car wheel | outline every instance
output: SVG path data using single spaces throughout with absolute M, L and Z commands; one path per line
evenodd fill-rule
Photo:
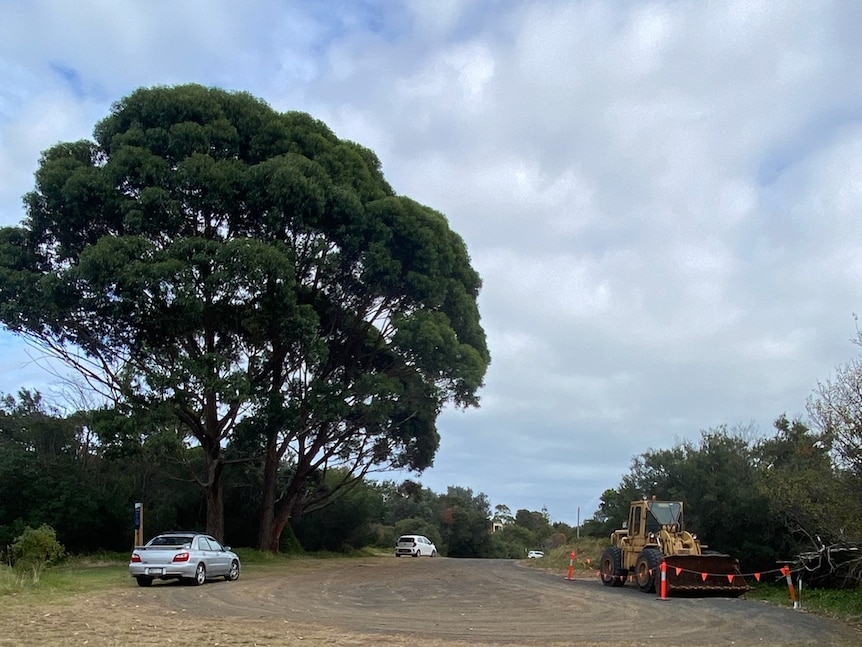
M 622 568 L 622 550 L 618 547 L 608 547 L 604 552 L 601 559 L 600 568 L 600 576 L 603 584 L 606 586 L 621 587 L 625 582 L 625 573 Z
M 417 550 L 412 554 L 412 557 L 418 558 L 420 556 L 420 552 L 421 551 Z
M 432 550 L 431 555 L 430 555 L 432 558 L 437 556 L 437 552 L 436 550 Z
M 206 581 L 206 566 L 202 563 L 198 563 L 193 580 L 193 583 L 198 586 L 203 585 Z
M 239 578 L 240 570 L 240 566 L 238 560 L 232 560 L 229 571 L 225 578 L 226 581 L 235 581 Z
M 152 577 L 144 576 L 137 576 L 136 579 L 138 586 L 143 587 L 148 587 L 152 585 L 153 579 Z

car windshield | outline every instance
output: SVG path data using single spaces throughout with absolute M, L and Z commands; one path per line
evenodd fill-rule
M 159 536 L 150 541 L 150 546 L 182 546 L 191 542 L 192 538 L 188 536 Z
M 681 506 L 681 502 L 662 502 L 654 501 L 649 503 L 649 510 L 656 520 L 661 525 L 667 525 L 680 523 Z

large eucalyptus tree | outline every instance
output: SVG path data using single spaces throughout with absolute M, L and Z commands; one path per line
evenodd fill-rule
M 223 535 L 222 475 L 230 443 L 262 465 L 260 547 L 274 549 L 289 518 L 323 502 L 336 490 L 324 473 L 336 466 L 347 484 L 371 470 L 397 467 L 420 471 L 431 465 L 439 442 L 435 421 L 444 405 L 475 406 L 489 358 L 476 300 L 481 285 L 463 242 L 440 213 L 395 193 L 383 177 L 377 157 L 369 149 L 337 138 L 324 124 L 300 112 L 279 113 L 251 95 L 190 85 L 140 89 L 118 102 L 94 131 L 94 141 L 62 142 L 43 153 L 34 190 L 25 197 L 26 216 L 19 227 L 0 229 L 0 319 L 7 327 L 61 357 L 119 404 L 171 411 L 182 434 L 200 444 L 207 461 L 199 480 L 206 493 L 208 532 Z

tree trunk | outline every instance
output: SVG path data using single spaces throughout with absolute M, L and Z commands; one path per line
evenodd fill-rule
M 274 531 L 274 516 L 279 463 L 279 458 L 276 449 L 276 440 L 272 435 L 268 441 L 264 463 L 264 474 L 263 487 L 259 519 L 257 549 L 263 551 L 278 552 L 278 542 L 279 532 L 274 545 L 272 539 Z
M 298 498 L 303 481 L 298 472 L 294 473 L 287 488 L 282 497 L 277 499 L 276 495 L 280 462 L 280 457 L 275 448 L 274 440 L 267 449 L 264 471 L 264 488 L 261 506 L 258 539 L 258 549 L 262 551 L 279 552 L 281 534 L 289 521 L 292 510 Z
M 270 549 L 274 552 L 278 552 L 280 544 L 280 537 L 289 519 L 289 515 L 285 515 L 283 519 L 276 521 L 272 529 L 270 544 Z
M 280 541 L 281 535 L 290 517 L 304 482 L 302 466 L 297 466 L 283 495 L 278 499 L 277 492 L 281 455 L 277 449 L 277 440 L 273 435 L 268 442 L 264 466 L 264 480 L 258 532 L 258 549 L 262 551 L 279 552 Z
M 224 541 L 224 513 L 223 494 L 221 486 L 221 475 L 223 468 L 223 463 L 220 455 L 213 457 L 207 454 L 207 463 L 209 478 L 205 488 L 205 494 L 207 507 L 206 514 L 206 529 L 208 533 L 220 541 Z
M 291 512 L 296 501 L 297 494 L 288 494 L 277 502 L 276 508 L 274 509 L 272 518 L 273 522 L 270 539 L 271 550 L 278 551 L 281 535 L 291 516 Z

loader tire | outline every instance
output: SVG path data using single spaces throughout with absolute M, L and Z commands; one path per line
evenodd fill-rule
M 606 586 L 620 587 L 625 583 L 627 574 L 622 567 L 622 550 L 618 547 L 609 547 L 603 553 L 600 565 L 600 576 L 603 584 Z
M 660 550 L 653 548 L 644 548 L 636 560 L 635 571 L 635 579 L 640 590 L 645 593 L 655 593 L 656 589 L 656 582 L 659 577 L 659 571 L 662 558 L 662 554 Z

